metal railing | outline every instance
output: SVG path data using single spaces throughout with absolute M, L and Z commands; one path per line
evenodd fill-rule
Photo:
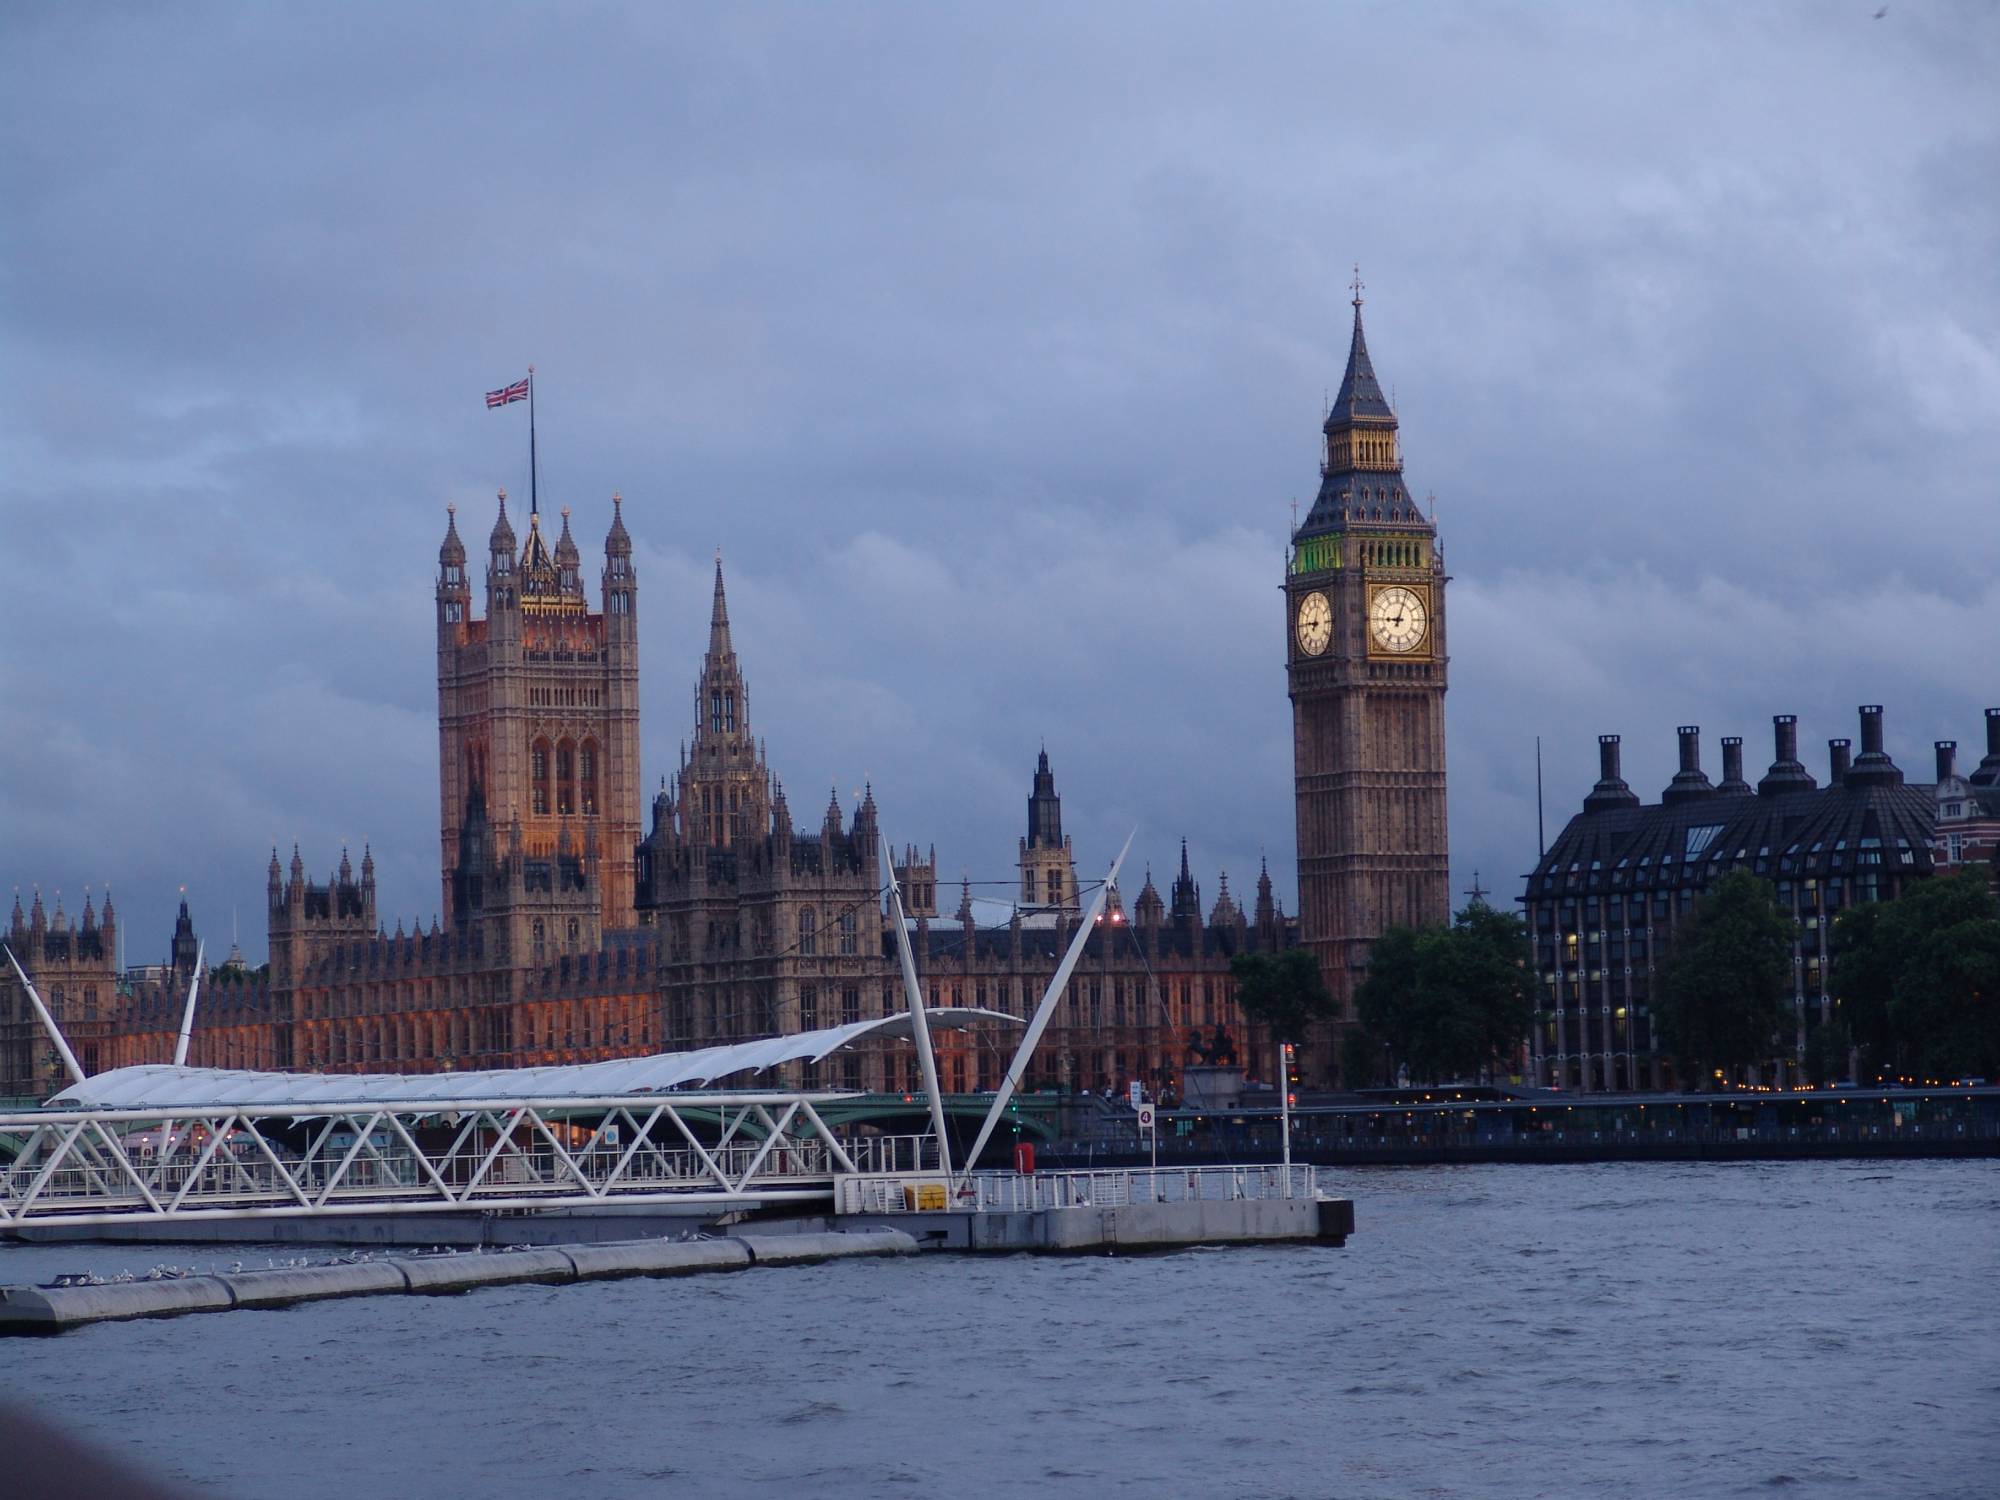
M 1033 1173 L 977 1172 L 949 1179 L 940 1173 L 842 1174 L 835 1181 L 836 1213 L 894 1213 L 946 1209 L 962 1212 L 1030 1212 L 1057 1209 L 1321 1197 L 1318 1172 L 1312 1165 L 1252 1165 L 1038 1171 Z
M 303 1106 L 286 1110 L 42 1111 L 0 1119 L 19 1145 L 0 1161 L 0 1232 L 25 1225 L 96 1224 L 131 1219 L 288 1217 L 584 1206 L 607 1203 L 743 1203 L 827 1201 L 837 1172 L 920 1172 L 938 1165 L 933 1141 L 908 1135 L 843 1139 L 827 1129 L 809 1095 L 717 1094 L 587 1100 L 492 1100 L 440 1113 L 434 1105 Z

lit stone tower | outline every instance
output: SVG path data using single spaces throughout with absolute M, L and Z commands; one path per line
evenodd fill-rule
M 688 842 L 720 849 L 761 842 L 771 830 L 770 773 L 750 728 L 747 685 L 733 647 L 720 554 L 715 565 L 710 639 L 696 687 L 695 725 L 691 751 L 685 755 L 677 789 Z
M 477 799 L 495 846 L 483 852 L 532 858 L 576 852 L 590 871 L 605 928 L 634 923 L 632 853 L 640 834 L 636 578 L 618 496 L 605 546 L 601 613 L 590 613 L 566 507 L 555 548 L 550 549 L 534 512 L 518 557 L 503 493 L 489 541 L 485 619 L 473 619 L 465 550 L 452 517 L 439 556 L 437 610 L 443 890 L 446 914 L 455 912 L 454 881 L 469 810 Z
M 1444 715 L 1447 676 L 1445 574 L 1434 525 L 1417 509 L 1404 485 L 1395 416 L 1379 387 L 1365 343 L 1357 275 L 1351 348 L 1343 382 L 1326 420 L 1322 484 L 1310 513 L 1293 535 L 1285 584 L 1289 692 L 1294 708 L 1294 744 L 1301 934 L 1350 1020 L 1353 988 L 1365 970 L 1371 941 L 1389 926 L 1449 920 Z
M 1047 751 L 1041 750 L 1028 803 L 1028 832 L 1019 842 L 1018 866 L 1021 880 L 1020 904 L 1026 907 L 1076 910 L 1079 901 L 1071 841 L 1062 831 L 1060 799 L 1056 791 Z

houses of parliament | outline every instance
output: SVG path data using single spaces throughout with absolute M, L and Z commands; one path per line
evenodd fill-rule
M 190 1062 L 221 1067 L 388 1072 L 546 1065 L 677 1050 L 851 1022 L 903 1009 L 872 786 L 855 806 L 796 812 L 755 728 L 749 679 L 734 647 L 722 561 L 717 559 L 691 737 L 646 809 L 640 750 L 639 576 L 616 495 L 593 592 L 565 508 L 552 544 L 534 508 L 517 534 L 502 492 L 486 543 L 482 614 L 456 513 L 449 513 L 434 585 L 439 707 L 440 915 L 414 926 L 379 913 L 371 851 L 315 879 L 297 847 L 267 866 L 268 967 L 215 969 L 202 987 Z M 1234 954 L 1310 946 L 1343 1007 L 1383 926 L 1448 916 L 1444 824 L 1444 573 L 1434 531 L 1403 485 L 1396 420 L 1369 364 L 1357 291 L 1348 368 L 1327 418 L 1319 494 L 1284 561 L 1285 663 L 1293 708 L 1301 913 L 1282 912 L 1265 869 L 1240 899 L 1222 874 L 1206 900 L 1182 850 L 1164 895 L 1148 872 L 1130 905 L 1114 891 L 1025 1076 L 1026 1088 L 1117 1090 L 1136 1078 L 1168 1098 L 1191 1057 L 1233 1053 L 1252 1080 L 1274 1077 L 1273 1038 L 1243 1019 L 1229 965 Z M 928 1002 L 1029 1015 L 1055 970 L 1085 905 L 1047 750 L 1031 774 L 1010 902 L 975 901 L 969 884 L 940 893 L 935 852 L 907 846 L 896 860 Z M 36 897 L 26 913 L 17 899 L 6 936 L 90 1070 L 168 1059 L 196 953 L 185 902 L 167 965 L 119 973 L 110 898 L 75 922 Z M 0 1097 L 44 1097 L 60 1085 L 56 1062 L 10 973 L 0 984 Z M 795 1085 L 899 1093 L 917 1088 L 916 1054 L 902 1041 L 795 1066 Z M 997 1025 L 938 1036 L 940 1079 L 955 1093 L 997 1087 L 1019 1031 Z

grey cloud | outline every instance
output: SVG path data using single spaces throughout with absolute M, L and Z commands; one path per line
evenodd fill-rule
M 187 880 L 208 930 L 260 901 L 268 840 L 301 837 L 315 870 L 335 863 L 341 838 L 374 840 L 388 911 L 437 906 L 430 572 L 448 500 L 477 552 L 498 486 L 527 489 L 519 412 L 485 413 L 478 393 L 539 364 L 545 489 L 593 551 L 619 489 L 639 545 L 647 766 L 670 770 L 704 633 L 710 549 L 723 544 L 754 711 L 800 808 L 872 776 L 892 837 L 936 841 L 947 871 L 1005 874 L 1036 743 L 1046 733 L 1085 862 L 1105 857 L 1134 821 L 1156 866 L 1186 831 L 1204 879 L 1247 885 L 1261 847 L 1289 901 L 1293 831 L 1277 582 L 1288 500 L 1312 495 L 1318 402 L 1344 356 L 1348 265 L 1362 261 L 1376 365 L 1398 392 L 1413 490 L 1437 492 L 1453 584 L 1453 880 L 1509 890 L 1533 855 L 1532 737 L 1545 735 L 1551 808 L 1569 808 L 1594 776 L 1593 735 L 1622 730 L 1635 786 L 1664 784 L 1676 722 L 1747 735 L 1754 763 L 1769 712 L 1799 711 L 1808 740 L 1849 731 L 1854 703 L 1884 700 L 1906 766 L 1937 736 L 1971 739 L 1995 686 L 1993 474 L 2000 471 L 2000 124 L 1988 98 L 2000 37 L 1990 6 L 1654 6 L 930 8 L 401 7 L 12 10 L 0 28 L 0 525 L 10 564 L 0 603 L 0 877 L 52 886 L 113 879 L 137 955 L 164 944 L 174 887 Z

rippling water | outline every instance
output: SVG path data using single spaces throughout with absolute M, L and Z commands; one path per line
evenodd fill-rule
M 886 1494 L 1230 1496 L 1990 1496 L 2000 1489 L 2000 1162 L 1405 1167 L 1351 1173 L 1360 1229 L 1345 1249 L 1286 1247 L 1106 1259 L 922 1258 L 575 1287 L 498 1289 L 445 1298 L 385 1298 L 94 1327 L 53 1339 L 0 1343 L 0 1391 L 192 1487 L 236 1497 L 869 1496 Z M 208 1249 L 0 1248 L 0 1281 L 217 1258 Z M 219 1252 L 252 1264 L 297 1250 Z

